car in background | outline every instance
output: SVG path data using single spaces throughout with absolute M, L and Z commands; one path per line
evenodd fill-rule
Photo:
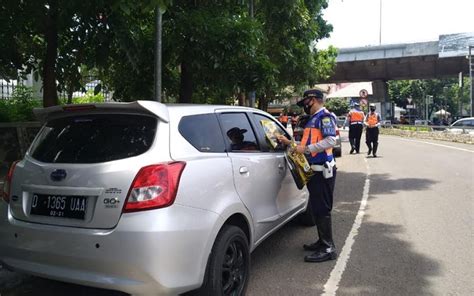
M 392 124 L 391 120 L 382 120 L 380 123 L 382 127 L 391 127 L 392 125 Z
M 35 110 L 36 115 L 44 124 L 24 157 L 9 168 L 4 186 L 0 193 L 0 264 L 5 268 L 56 280 L 141 295 L 177 295 L 198 289 L 202 295 L 244 295 L 250 276 L 250 253 L 271 234 L 298 215 L 303 224 L 314 225 L 313 209 L 307 206 L 309 193 L 306 188 L 298 190 L 285 157 L 286 149 L 268 144 L 263 122 L 273 122 L 279 134 L 289 137 L 282 125 L 269 114 L 260 110 L 242 107 L 200 105 L 167 105 L 150 101 L 137 101 L 130 103 L 112 103 L 57 106 Z
M 296 142 L 302 141 L 301 140 L 303 136 L 304 130 L 304 129 L 310 117 L 309 115 L 301 115 L 298 120 L 294 129 L 293 136 Z M 340 134 L 339 127 L 337 127 L 336 130 L 336 144 L 333 148 L 333 153 L 334 157 L 341 157 L 342 155 L 342 142 Z
M 474 134 L 474 117 L 469 117 L 467 118 L 463 118 L 456 121 L 452 124 L 445 130 L 449 133 L 465 133 Z
M 414 125 L 424 125 L 422 126 L 432 125 L 432 122 L 429 120 L 415 120 Z

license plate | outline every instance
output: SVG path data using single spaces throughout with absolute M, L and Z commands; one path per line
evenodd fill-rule
M 73 196 L 55 195 L 33 194 L 30 213 L 32 215 L 39 215 L 43 216 L 56 217 L 77 219 L 84 220 L 87 206 L 87 197 L 83 196 Z

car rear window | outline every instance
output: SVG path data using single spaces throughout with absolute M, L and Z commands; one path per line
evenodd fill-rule
M 136 156 L 146 152 L 152 144 L 156 133 L 157 119 L 152 117 L 141 115 L 111 114 L 99 114 L 55 119 L 45 124 L 30 150 L 30 155 L 37 160 L 48 163 L 95 163 L 111 161 Z

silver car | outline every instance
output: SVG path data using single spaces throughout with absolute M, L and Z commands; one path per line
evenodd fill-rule
M 36 110 L 37 117 L 45 123 L 23 159 L 11 167 L 6 179 L 0 204 L 0 263 L 6 268 L 50 279 L 115 290 L 140 295 L 174 295 L 195 290 L 211 295 L 244 295 L 250 274 L 250 254 L 265 238 L 298 215 L 303 223 L 312 225 L 314 220 L 309 208 L 307 189 L 298 190 L 289 170 L 282 147 L 273 148 L 266 140 L 261 120 L 274 121 L 281 133 L 287 132 L 271 115 L 256 109 L 225 106 L 165 105 L 148 100 L 129 103 L 59 106 Z

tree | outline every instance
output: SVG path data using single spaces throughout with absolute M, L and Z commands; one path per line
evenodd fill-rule
M 325 104 L 326 108 L 330 111 L 335 113 L 338 116 L 345 115 L 349 110 L 349 101 L 345 99 L 341 98 L 333 98 L 328 100 Z
M 414 103 L 417 107 L 419 114 L 424 114 L 426 100 L 426 96 L 430 95 L 433 96 L 433 104 L 430 104 L 428 110 L 428 117 L 431 117 L 432 113 L 440 109 L 444 109 L 451 113 L 452 115 L 459 114 L 459 106 L 461 102 L 464 105 L 468 104 L 469 98 L 467 86 L 464 88 L 464 92 L 460 95 L 460 90 L 458 84 L 458 79 L 454 78 L 448 78 L 449 79 L 413 80 L 391 81 L 388 84 L 388 90 L 391 100 L 398 106 L 405 108 L 408 103 L 406 98 L 412 98 Z

